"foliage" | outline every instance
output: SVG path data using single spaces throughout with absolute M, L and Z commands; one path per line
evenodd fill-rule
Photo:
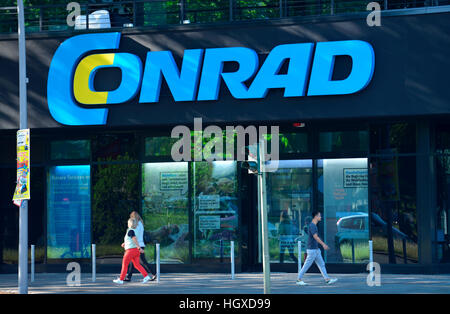
M 121 244 L 127 227 L 127 220 L 131 211 L 138 209 L 138 202 L 139 192 L 138 188 L 139 178 L 139 164 L 127 163 L 125 164 L 119 164 L 99 165 L 94 168 L 93 183 L 92 189 L 93 191 L 92 218 L 93 240 L 95 244 Z M 126 154 L 123 156 L 119 156 L 115 161 L 129 161 L 132 159 Z M 106 161 L 112 161 L 108 158 Z
M 373 237 L 373 251 L 375 252 L 388 254 L 388 247 L 387 238 L 383 237 Z M 406 255 L 408 259 L 418 261 L 418 244 L 411 241 L 406 241 Z M 397 258 L 403 258 L 403 243 L 401 239 L 394 239 L 394 251 Z
M 365 262 L 369 260 L 369 247 L 368 242 L 365 242 L 361 243 L 355 242 L 354 247 L 354 255 L 355 263 L 361 263 Z M 352 262 L 352 245 L 349 243 L 344 243 L 340 245 L 340 251 L 344 262 Z
M 274 0 L 184 0 L 184 7 L 177 1 L 147 1 L 137 5 L 134 13 L 131 4 L 117 4 L 121 1 L 104 2 L 100 0 L 82 0 L 77 2 L 82 5 L 82 14 L 86 14 L 84 4 L 104 4 L 94 8 L 99 9 L 104 7 L 113 12 L 122 11 L 131 21 L 134 15 L 143 22 L 137 25 L 151 26 L 180 24 L 182 20 L 187 20 L 191 23 L 207 23 L 226 22 L 232 20 L 244 20 L 271 19 L 283 17 L 325 15 L 331 14 L 331 1 L 303 0 L 305 1 L 293 0 L 286 1 Z M 25 12 L 25 19 L 27 32 L 40 31 L 40 19 L 42 19 L 42 30 L 60 30 L 69 29 L 66 23 L 67 12 L 66 6 L 71 0 L 24 0 Z M 366 12 L 367 2 L 361 1 L 334 0 L 334 13 Z M 0 32 L 17 32 L 17 18 L 15 10 L 0 10 Z M 11 6 L 16 6 L 16 2 L 9 0 L 0 0 L 0 7 Z M 406 1 L 405 6 L 412 7 L 417 6 L 414 1 Z M 42 10 L 38 6 L 45 6 Z M 230 2 L 233 7 L 230 11 Z M 181 15 L 184 8 L 184 16 Z

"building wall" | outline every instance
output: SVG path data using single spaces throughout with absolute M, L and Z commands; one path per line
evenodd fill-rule
M 262 62 L 273 47 L 281 44 L 361 39 L 372 44 L 375 52 L 375 71 L 370 85 L 353 95 L 282 98 L 283 90 L 273 89 L 263 100 L 235 100 L 222 82 L 219 100 L 208 102 L 174 102 L 166 85 L 163 81 L 160 102 L 152 104 L 138 104 L 136 98 L 124 104 L 111 106 L 105 127 L 67 127 L 56 122 L 49 113 L 46 97 L 48 69 L 55 50 L 69 35 L 36 34 L 27 38 L 29 124 L 32 129 L 32 199 L 30 203 L 30 243 L 36 244 L 39 252 L 38 263 L 45 266 L 57 265 L 62 271 L 69 258 L 87 262 L 90 243 L 97 243 L 102 264 L 116 267 L 120 262 L 121 223 L 133 208 L 142 213 L 157 241 L 163 241 L 160 235 L 167 231 L 173 238 L 166 239 L 164 267 L 179 271 L 197 265 L 203 270 L 223 270 L 228 267 L 224 260 L 229 252 L 229 240 L 236 241 L 238 265 L 244 270 L 259 269 L 260 260 L 254 179 L 236 162 L 233 172 L 227 176 L 213 175 L 214 167 L 204 162 L 176 164 L 170 158 L 170 129 L 177 124 L 192 125 L 194 117 L 202 117 L 205 124 L 235 125 L 244 124 L 281 125 L 285 147 L 279 159 L 296 165 L 269 178 L 269 220 L 273 231 L 271 258 L 275 269 L 297 271 L 291 253 L 298 254 L 290 239 L 297 239 L 307 224 L 307 215 L 314 209 L 321 209 L 328 219 L 319 230 L 322 237 L 333 244 L 333 252 L 327 254 L 327 263 L 338 270 L 362 271 L 366 259 L 366 243 L 369 238 L 377 241 L 375 261 L 387 266 L 411 264 L 422 270 L 433 265 L 448 265 L 448 174 L 450 94 L 446 80 L 450 67 L 449 12 L 419 15 L 383 16 L 382 27 L 368 27 L 364 17 L 316 21 L 305 23 L 295 20 L 266 21 L 218 26 L 181 26 L 177 28 L 123 30 L 119 51 L 137 54 L 143 62 L 148 50 L 171 50 L 179 66 L 184 49 L 245 46 L 255 50 Z M 1 37 L 0 61 L 0 142 L 5 149 L 0 155 L 1 188 L 0 259 L 9 266 L 16 264 L 18 225 L 17 210 L 10 200 L 15 184 L 14 130 L 18 128 L 18 82 L 17 41 L 12 37 Z M 362 160 L 367 163 L 368 182 L 348 204 L 341 203 L 351 192 L 340 187 L 332 191 L 325 182 L 327 163 Z M 195 213 L 202 195 L 220 195 L 220 201 L 211 208 L 230 212 L 201 222 L 205 225 L 220 222 L 220 228 L 213 232 L 198 229 L 200 219 Z M 152 180 L 160 179 L 158 166 L 185 173 L 178 177 L 187 188 L 152 188 Z M 355 213 L 360 229 L 355 233 L 339 233 L 338 220 L 344 217 L 340 206 L 351 206 L 347 213 Z M 57 192 L 60 171 L 75 171 L 65 193 Z M 344 77 L 350 65 L 347 59 L 336 60 L 336 75 Z M 106 86 L 118 80 L 114 74 L 104 72 L 98 79 Z M 306 122 L 306 128 L 295 128 L 291 122 Z M 286 227 L 288 219 L 297 224 L 297 229 Z M 154 255 L 153 245 L 146 250 L 150 260 Z M 285 174 L 294 179 L 286 184 Z M 283 219 L 283 209 L 291 216 Z M 233 65 L 225 67 L 232 72 Z
M 136 97 L 125 104 L 109 106 L 108 126 L 145 125 L 171 125 L 192 123 L 194 117 L 203 117 L 206 122 L 230 122 L 283 121 L 300 118 L 304 120 L 315 119 L 408 116 L 450 114 L 449 102 L 450 92 L 446 85 L 446 78 L 450 69 L 449 52 L 449 13 L 426 14 L 382 17 L 382 27 L 367 27 L 365 16 L 333 21 L 326 20 L 304 23 L 298 20 L 263 21 L 246 24 L 229 24 L 214 26 L 182 26 L 178 28 L 130 30 L 123 30 L 119 51 L 137 54 L 144 63 L 147 51 L 170 50 L 179 66 L 185 49 L 225 47 L 247 47 L 257 51 L 261 62 L 274 47 L 281 44 L 349 40 L 363 40 L 372 44 L 375 54 L 375 70 L 372 80 L 366 88 L 356 94 L 348 95 L 283 98 L 281 89 L 272 89 L 264 99 L 242 100 L 233 99 L 223 83 L 218 101 L 197 102 L 174 102 L 164 81 L 159 103 L 139 104 Z M 47 128 L 62 127 L 49 114 L 46 98 L 47 78 L 50 62 L 59 44 L 72 34 L 64 33 L 57 36 L 41 34 L 30 36 L 27 40 L 27 62 L 29 114 L 29 125 L 33 128 Z M 18 127 L 18 72 L 17 41 L 10 37 L 1 37 L 0 72 L 0 129 L 13 129 Z M 349 70 L 349 62 L 345 59 L 335 62 L 336 75 L 345 75 Z M 97 80 L 106 82 L 117 80 L 114 74 L 106 73 Z

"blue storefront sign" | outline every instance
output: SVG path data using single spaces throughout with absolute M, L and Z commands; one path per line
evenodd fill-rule
M 64 125 L 103 125 L 107 123 L 108 105 L 124 103 L 136 97 L 140 103 L 155 103 L 159 101 L 162 80 L 165 79 L 175 102 L 213 101 L 218 99 L 222 79 L 234 99 L 263 99 L 270 89 L 284 89 L 283 97 L 295 97 L 352 94 L 364 89 L 372 79 L 375 63 L 374 48 L 366 41 L 352 40 L 312 43 L 299 43 L 279 45 L 272 49 L 261 66 L 257 54 L 253 49 L 242 47 L 234 47 L 184 50 L 182 63 L 179 69 L 170 51 L 151 51 L 147 53 L 144 67 L 140 58 L 132 53 L 118 52 L 101 53 L 97 50 L 118 50 L 121 34 L 117 32 L 109 33 L 85 34 L 72 37 L 63 42 L 56 51 L 51 62 L 47 85 L 47 98 L 49 110 L 55 120 Z M 119 68 L 122 74 L 120 85 L 112 91 L 96 91 L 93 83 L 97 70 L 108 67 Z M 352 61 L 351 71 L 345 79 L 332 80 L 335 56 L 349 56 Z M 234 62 L 240 66 L 233 72 L 224 72 L 223 67 L 226 62 Z M 287 59 L 289 62 L 287 73 L 279 74 L 280 70 Z M 87 108 L 93 105 L 97 107 Z

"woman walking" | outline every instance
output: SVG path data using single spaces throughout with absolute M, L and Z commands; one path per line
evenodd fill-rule
M 140 250 L 140 263 L 147 272 L 151 274 L 151 281 L 155 280 L 156 278 L 153 271 L 152 272 L 150 264 L 147 261 L 145 256 L 145 252 L 142 252 L 145 250 L 144 235 L 144 224 L 142 219 L 138 212 L 134 211 L 130 213 L 130 218 L 135 219 L 137 222 L 137 226 L 135 231 L 139 246 L 142 250 L 141 252 Z M 133 269 L 133 266 L 130 262 L 127 275 L 124 281 L 131 281 Z
M 123 284 L 127 271 L 128 267 L 131 261 L 134 266 L 142 274 L 144 278 L 142 283 L 146 283 L 151 279 L 146 271 L 140 264 L 139 259 L 140 255 L 143 251 L 139 246 L 136 236 L 136 231 L 137 223 L 136 219 L 130 218 L 128 221 L 128 228 L 125 235 L 124 239 L 124 243 L 122 243 L 122 248 L 124 246 L 125 252 L 122 263 L 122 267 L 120 277 L 117 279 L 113 280 L 114 283 L 119 284 Z

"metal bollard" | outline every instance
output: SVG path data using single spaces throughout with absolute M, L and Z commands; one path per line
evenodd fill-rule
M 156 245 L 156 269 L 157 283 L 161 282 L 160 281 L 160 245 L 158 242 Z
M 31 245 L 31 282 L 34 282 L 35 266 L 35 245 Z
M 302 266 L 301 257 L 302 253 L 301 246 L 301 241 L 298 241 L 298 274 L 299 276 Z
M 351 245 L 352 257 L 352 263 L 355 263 L 355 251 L 354 240 L 352 237 L 351 241 Z
M 96 280 L 96 245 L 94 244 L 92 244 L 92 276 L 92 282 L 95 282 Z
M 407 245 L 406 238 L 403 238 L 402 240 L 403 244 L 402 242 L 403 246 L 403 251 L 404 263 L 406 264 L 408 263 L 407 258 Z
M 224 252 L 223 247 L 223 241 L 221 238 L 219 242 L 220 244 L 220 263 L 223 263 L 223 250 Z
M 231 266 L 231 279 L 234 279 L 235 277 L 235 269 L 234 252 L 234 241 L 231 241 L 230 250 Z

